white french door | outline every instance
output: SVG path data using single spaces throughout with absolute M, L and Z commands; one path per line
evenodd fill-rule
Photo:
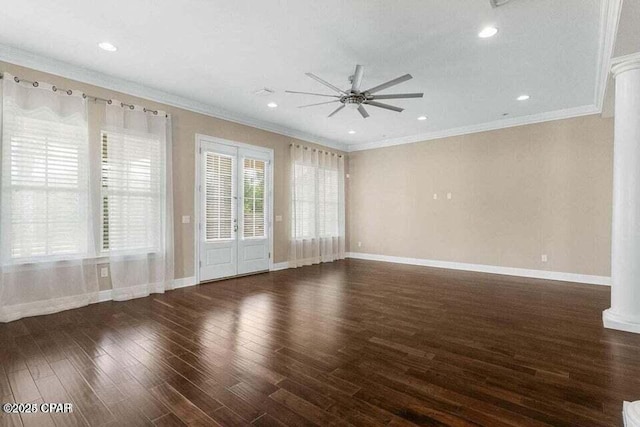
M 254 148 L 200 139 L 199 182 L 200 213 L 199 224 L 199 278 L 200 282 L 247 274 L 269 270 L 270 252 L 270 216 L 271 190 L 270 186 L 271 162 L 272 152 Z

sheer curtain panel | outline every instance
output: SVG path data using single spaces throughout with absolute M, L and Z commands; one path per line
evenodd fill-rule
M 32 315 L 50 313 L 91 303 L 97 301 L 99 288 L 94 257 L 95 247 L 91 230 L 93 226 L 90 198 L 89 146 L 87 116 L 87 103 L 81 92 L 56 90 L 55 86 L 22 82 L 8 74 L 4 74 L 2 81 L 1 147 L 2 163 L 0 199 L 1 203 L 0 236 L 0 321 L 6 322 Z
M 289 264 L 294 267 L 332 261 L 345 258 L 344 157 L 335 154 L 292 144 L 290 148 L 290 210 L 291 222 Z
M 171 155 L 172 150 L 171 119 L 165 112 L 148 110 L 142 107 L 125 104 L 114 100 L 107 104 L 100 132 L 101 148 L 100 189 L 101 209 L 100 252 L 108 258 L 111 275 L 112 294 L 113 300 L 124 300 L 148 295 L 155 292 L 163 292 L 171 287 L 174 278 L 172 178 Z

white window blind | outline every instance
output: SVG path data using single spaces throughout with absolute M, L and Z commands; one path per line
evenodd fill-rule
M 324 168 L 318 168 L 318 208 L 320 212 L 318 226 L 318 233 L 320 237 L 334 237 L 339 235 L 339 179 L 338 171 Z
M 292 235 L 298 238 L 306 239 L 320 237 L 334 237 L 339 236 L 340 195 L 339 188 L 339 174 L 337 170 L 297 163 L 295 167 L 295 187 L 293 193 L 293 198 L 295 210 L 294 221 L 292 225 Z
M 244 158 L 243 163 L 243 236 L 246 238 L 265 237 L 265 181 L 266 162 L 262 160 Z
M 102 147 L 102 250 L 111 252 L 156 251 L 161 247 L 163 217 L 162 216 L 164 187 L 164 159 L 161 142 L 157 137 L 116 131 L 101 131 Z
M 5 103 L 3 123 L 3 204 L 8 203 L 2 210 L 7 215 L 3 220 L 4 239 L 8 239 L 8 257 L 15 262 L 26 262 L 33 259 L 81 256 L 87 253 L 88 207 L 88 138 L 87 123 L 77 120 L 69 124 L 62 118 L 50 113 L 48 119 L 30 117 L 29 112 L 21 110 L 17 105 Z
M 205 187 L 204 191 L 205 227 L 205 239 L 209 241 L 227 239 L 233 238 L 234 226 L 233 220 L 234 216 L 233 183 L 233 164 L 232 157 L 207 151 L 204 156 L 205 160 Z
M 313 166 L 297 163 L 294 168 L 295 180 L 295 185 L 293 192 L 294 219 L 292 222 L 292 236 L 299 239 L 310 239 L 316 237 L 316 208 L 318 200 L 317 197 L 317 174 L 318 168 Z

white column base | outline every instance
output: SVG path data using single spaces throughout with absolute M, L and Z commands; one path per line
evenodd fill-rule
M 640 427 L 640 401 L 633 402 L 624 402 L 623 407 L 623 411 L 624 427 Z
M 605 328 L 618 330 L 627 332 L 638 333 L 640 334 L 640 322 L 635 322 L 634 319 L 628 319 L 623 316 L 618 315 L 612 312 L 611 309 L 608 309 L 603 312 L 603 322 Z

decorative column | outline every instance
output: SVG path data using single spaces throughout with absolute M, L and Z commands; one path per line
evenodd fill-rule
M 611 307 L 603 313 L 604 326 L 608 328 L 640 333 L 640 58 L 636 57 L 618 64 L 611 69 L 615 80 L 615 106 L 613 186 L 612 247 L 611 274 L 612 272 Z

